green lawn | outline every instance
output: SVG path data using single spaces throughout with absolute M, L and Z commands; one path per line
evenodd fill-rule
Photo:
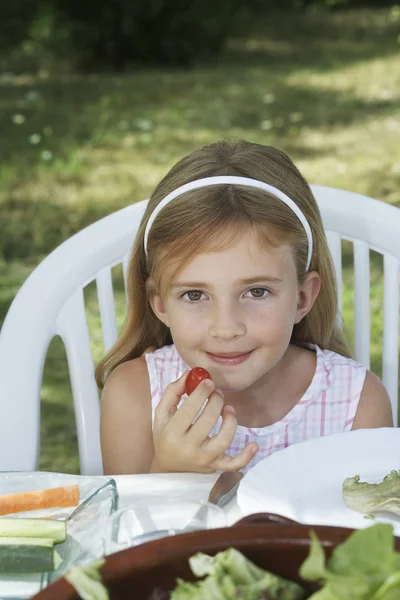
M 400 70 L 399 51 L 400 9 L 366 10 L 332 14 L 272 16 L 257 25 L 249 39 L 232 39 L 223 57 L 211 66 L 190 70 L 139 70 L 131 73 L 82 75 L 44 65 L 38 72 L 23 71 L 3 58 L 0 89 L 0 316 L 1 320 L 20 285 L 41 258 L 69 235 L 104 215 L 147 196 L 162 175 L 178 158 L 196 147 L 223 138 L 243 138 L 280 147 L 290 155 L 310 182 L 341 187 L 369 195 L 400 206 Z M 79 468 L 69 383 L 62 344 L 55 339 L 49 350 L 43 385 L 41 469 L 73 472 Z M 372 272 L 372 367 L 380 374 L 381 296 L 379 259 L 375 259 Z M 96 361 L 103 351 L 94 289 L 87 290 L 88 314 Z M 351 256 L 345 270 L 344 319 L 350 340 L 352 335 Z M 119 323 L 123 322 L 124 300 L 120 277 L 116 272 Z

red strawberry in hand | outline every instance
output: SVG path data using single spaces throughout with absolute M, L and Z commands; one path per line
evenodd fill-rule
M 205 369 L 200 367 L 196 367 L 191 369 L 186 379 L 185 384 L 185 390 L 187 395 L 189 395 L 195 390 L 202 380 L 207 379 L 212 379 L 210 373 Z

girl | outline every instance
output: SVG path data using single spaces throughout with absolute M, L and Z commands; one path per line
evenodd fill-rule
M 208 473 L 218 470 L 247 470 L 262 458 L 295 442 L 352 429 L 393 425 L 389 398 L 380 380 L 351 358 L 337 320 L 337 297 L 334 272 L 318 207 L 306 181 L 283 151 L 243 141 L 214 143 L 190 154 L 175 165 L 156 188 L 148 204 L 133 249 L 128 276 L 129 308 L 125 328 L 118 342 L 96 369 L 98 386 L 104 386 L 101 405 L 101 441 L 105 474 L 185 471 Z M 188 369 L 197 366 L 207 369 L 211 375 L 187 397 L 184 391 Z

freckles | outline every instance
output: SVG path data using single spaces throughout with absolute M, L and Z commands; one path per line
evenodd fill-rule
M 204 328 L 205 321 L 204 314 L 200 311 L 185 310 L 185 308 L 181 309 L 183 310 L 179 310 L 175 313 L 172 326 L 175 330 L 179 331 L 181 335 L 185 336 L 189 335 L 193 335 L 197 332 Z M 190 310 L 192 307 L 189 307 Z
M 279 315 L 279 307 L 274 306 L 270 305 L 269 306 L 265 305 L 257 305 L 249 308 L 247 312 L 251 317 L 255 317 L 261 319 L 265 322 L 270 319 L 276 319 L 276 316 Z
M 271 308 L 272 307 L 268 306 L 261 301 L 259 303 L 257 302 L 253 302 L 244 307 L 243 311 L 244 313 L 249 315 L 250 316 L 268 316 L 269 313 L 270 315 Z

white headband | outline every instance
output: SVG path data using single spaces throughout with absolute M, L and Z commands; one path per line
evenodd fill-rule
M 144 236 L 144 249 L 147 256 L 147 247 L 149 232 L 155 220 L 162 209 L 173 200 L 185 193 L 192 190 L 214 185 L 226 184 L 231 185 L 239 185 L 261 189 L 271 193 L 285 203 L 296 215 L 302 224 L 307 236 L 308 242 L 308 253 L 306 267 L 306 273 L 309 269 L 311 261 L 313 244 L 311 229 L 307 220 L 302 211 L 294 201 L 281 191 L 275 187 L 258 180 L 245 177 L 233 176 L 215 176 L 200 179 L 189 182 L 174 190 L 169 194 L 159 203 L 151 214 L 146 226 Z

